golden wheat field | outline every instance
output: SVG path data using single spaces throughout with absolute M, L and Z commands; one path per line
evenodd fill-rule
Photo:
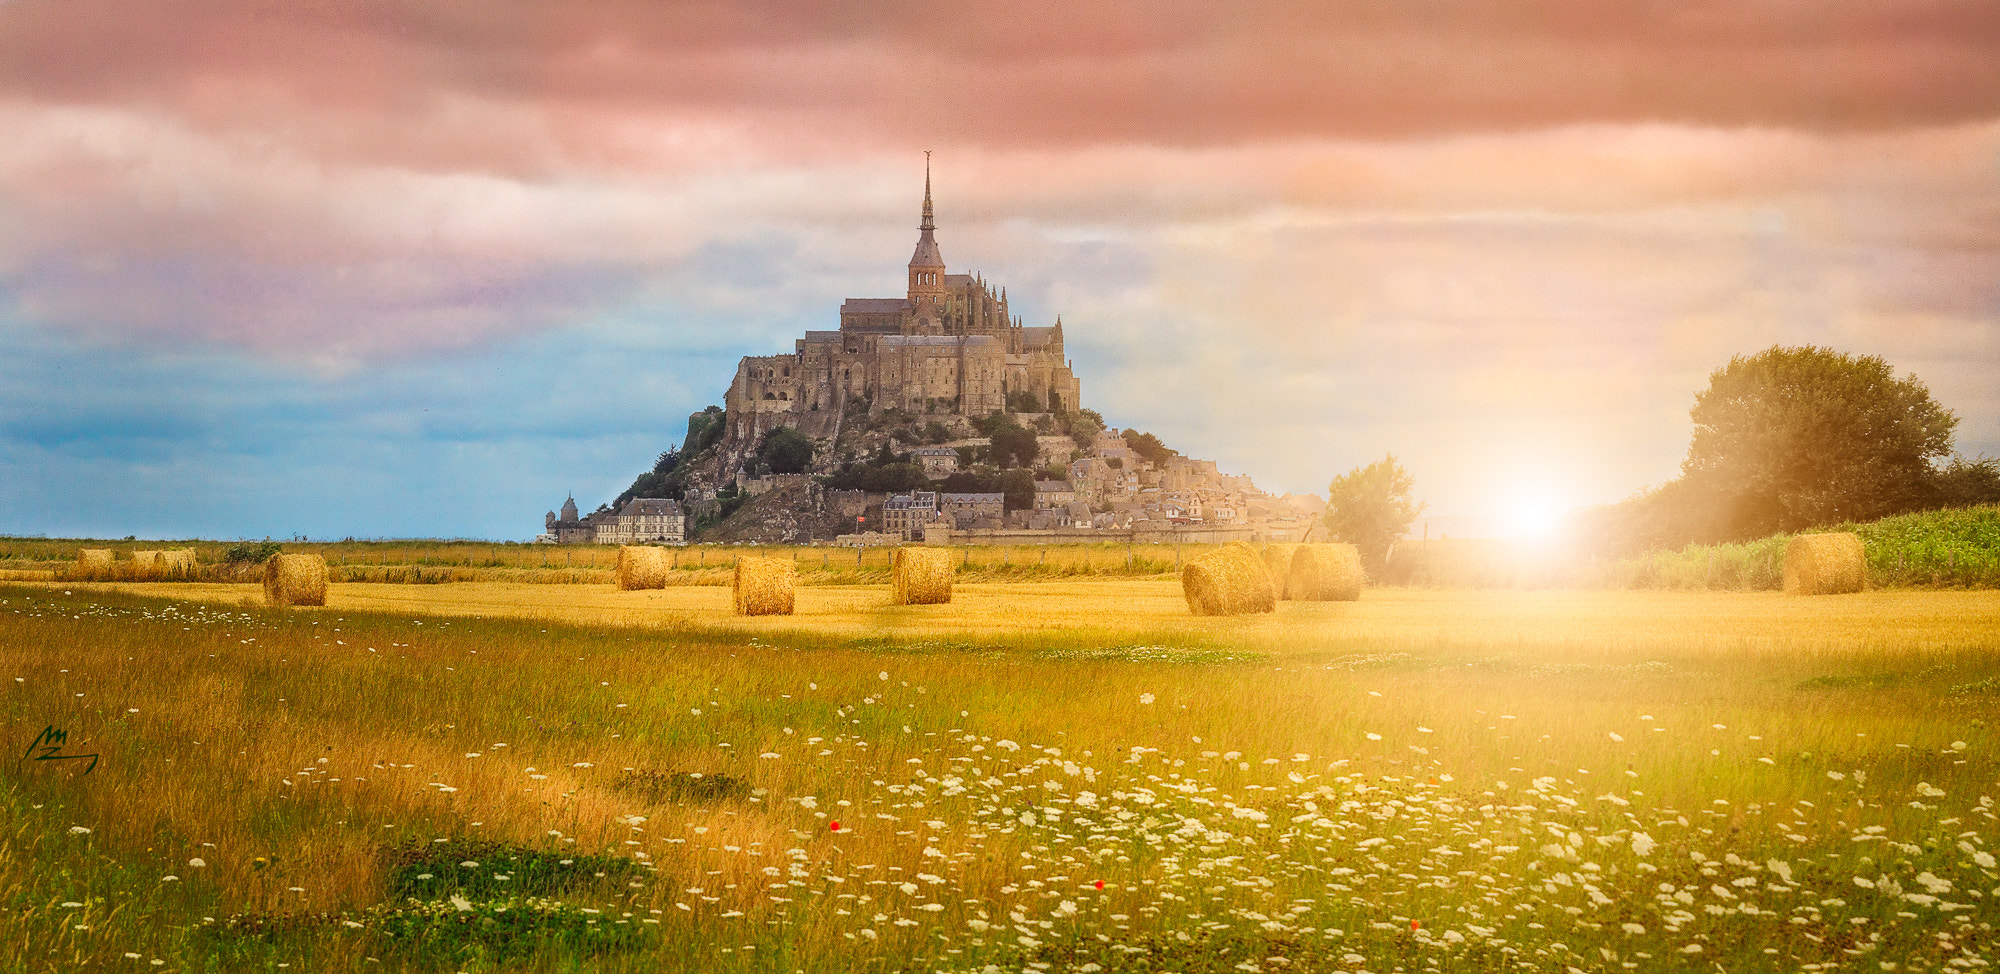
M 326 607 L 267 609 L 254 585 L 177 583 L 0 585 L 0 705 L 16 760 L 0 766 L 0 970 L 1299 972 L 1979 970 L 1996 960 L 2000 775 L 1991 723 L 2000 699 L 2000 592 L 1888 592 L 1816 598 L 1763 594 L 1366 590 L 1359 602 L 1291 603 L 1255 617 L 1192 617 L 1175 581 L 1078 579 L 1027 583 L 959 582 L 948 605 L 892 607 L 887 585 L 799 586 L 795 616 L 734 616 L 729 590 L 704 585 L 618 593 L 610 585 L 333 583 Z
M 1807 599 L 1775 593 L 1594 592 L 1566 590 L 1476 590 L 1376 589 L 1359 602 L 1282 602 L 1275 613 L 1218 619 L 1191 616 L 1177 579 L 956 584 L 947 606 L 894 606 L 888 585 L 800 585 L 793 617 L 735 616 L 729 589 L 709 585 L 620 592 L 612 586 L 482 582 L 422 586 L 341 582 L 330 587 L 329 609 L 558 621 L 578 624 L 673 628 L 841 639 L 871 638 L 910 642 L 958 636 L 1033 646 L 1049 638 L 1208 640 L 1268 653 L 1311 651 L 1336 646 L 1417 646 L 1437 641 L 1574 646 L 1590 651 L 1646 645 L 1783 650 L 1807 645 L 1817 652 L 1904 640 L 1913 648 L 1953 647 L 2000 632 L 2000 591 L 1949 592 L 1885 591 L 1831 599 Z M 198 583 L 95 583 L 63 586 L 70 589 L 123 591 L 230 605 L 260 605 L 260 586 Z

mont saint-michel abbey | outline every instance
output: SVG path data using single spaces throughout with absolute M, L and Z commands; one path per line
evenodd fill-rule
M 865 408 L 874 413 L 893 408 L 916 414 L 952 414 L 976 418 L 1005 409 L 1010 393 L 1025 392 L 1050 411 L 1072 410 L 1079 405 L 1079 384 L 1065 356 L 1061 321 L 1042 327 L 1027 326 L 1010 313 L 1006 293 L 973 274 L 949 273 L 935 238 L 930 183 L 927 172 L 919 238 L 907 269 L 907 293 L 900 297 L 846 299 L 839 310 L 839 330 L 808 331 L 789 355 L 743 357 L 726 396 L 727 438 L 737 450 L 752 448 L 765 431 L 787 425 L 817 436 L 837 436 L 848 409 Z

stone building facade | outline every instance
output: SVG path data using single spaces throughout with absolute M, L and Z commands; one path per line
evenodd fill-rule
M 928 491 L 916 491 L 912 493 L 890 497 L 883 505 L 882 518 L 882 530 L 887 533 L 897 535 L 905 539 L 921 538 L 923 527 L 941 520 L 943 516 L 938 507 L 938 493 Z
M 848 409 L 864 405 L 873 414 L 894 408 L 918 415 L 939 414 L 980 417 L 1006 408 L 1009 395 L 1024 392 L 1049 411 L 1077 409 L 1081 387 L 1066 357 L 1061 319 L 1047 326 L 1027 326 L 1011 312 L 1006 293 L 973 274 L 948 272 L 936 240 L 928 172 L 918 242 L 906 272 L 906 295 L 892 298 L 848 298 L 839 309 L 839 330 L 807 331 L 789 355 L 743 357 L 725 398 L 725 449 L 739 457 L 754 449 L 764 432 L 784 424 L 822 438 L 837 435 Z
M 560 514 L 548 512 L 545 517 L 545 533 L 536 540 L 546 543 L 579 544 L 623 544 L 680 543 L 684 541 L 686 520 L 683 508 L 675 500 L 643 498 L 630 500 L 616 511 L 604 510 L 581 518 L 572 496 L 566 500 Z

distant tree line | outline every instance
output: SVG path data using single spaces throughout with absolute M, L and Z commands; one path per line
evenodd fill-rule
M 1753 355 L 1736 357 L 1713 373 L 1690 412 L 1695 428 L 1679 478 L 1582 515 L 1580 529 L 1587 542 L 1604 552 L 1620 554 L 1699 543 L 1735 542 L 1844 522 L 1864 522 L 1913 511 L 2000 502 L 2000 465 L 1990 458 L 1969 459 L 1955 454 L 1951 440 L 1958 418 L 1934 400 L 1916 376 L 1897 377 L 1888 363 L 1878 356 L 1854 356 L 1826 348 L 1776 346 Z

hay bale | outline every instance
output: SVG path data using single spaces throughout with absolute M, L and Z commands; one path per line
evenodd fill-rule
M 190 577 L 195 573 L 197 561 L 196 550 L 192 548 L 168 550 L 161 552 L 161 571 L 170 577 L 183 578 Z
M 662 548 L 651 546 L 620 546 L 614 571 L 617 588 L 622 591 L 665 588 L 669 568 L 666 553 Z
M 132 554 L 132 577 L 137 580 L 153 580 L 159 578 L 162 573 L 164 565 L 163 552 L 158 550 L 134 550 Z
M 267 603 L 274 606 L 325 606 L 328 587 L 328 571 L 323 557 L 317 554 L 280 554 L 273 555 L 266 563 L 263 583 Z
M 1266 544 L 1261 553 L 1261 557 L 1272 579 L 1276 597 L 1280 600 L 1291 598 L 1287 590 L 1288 579 L 1294 550 L 1300 547 L 1296 543 Z
M 951 551 L 941 548 L 906 546 L 895 549 L 892 568 L 892 598 L 895 605 L 947 604 L 951 601 L 954 570 Z
M 1865 550 L 1859 537 L 1852 533 L 1818 533 L 1795 536 L 1788 545 L 1784 565 L 1783 588 L 1786 593 L 1805 595 L 1843 594 L 1859 592 L 1863 589 L 1866 573 Z
M 1355 601 L 1359 599 L 1363 581 L 1363 569 L 1357 546 L 1350 544 L 1327 543 L 1299 545 L 1293 554 L 1288 573 L 1287 590 L 1289 598 L 1299 601 Z
M 87 581 L 111 578 L 115 570 L 115 552 L 111 549 L 79 549 L 76 566 L 66 574 L 67 579 Z
M 1274 611 L 1276 607 L 1276 588 L 1260 554 L 1246 544 L 1231 544 L 1193 560 L 1183 569 L 1182 578 L 1185 597 L 1192 612 L 1197 615 L 1230 615 Z
M 790 559 L 744 555 L 737 558 L 733 577 L 734 613 L 747 616 L 768 615 L 791 615 L 794 610 L 794 592 L 795 566 Z

